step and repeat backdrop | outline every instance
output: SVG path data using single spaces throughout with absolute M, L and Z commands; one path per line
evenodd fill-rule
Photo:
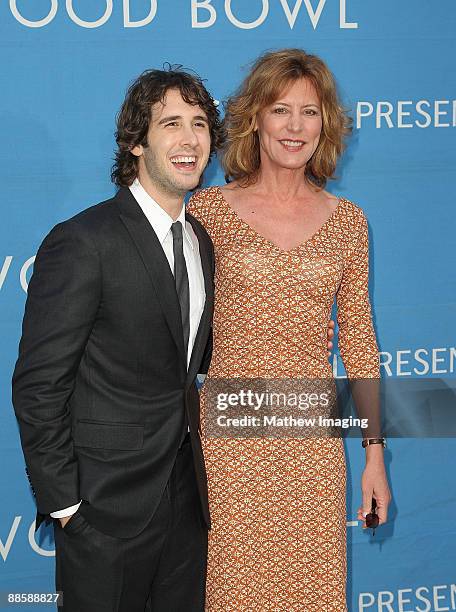
M 34 501 L 25 474 L 18 432 L 11 403 L 10 380 L 17 353 L 24 302 L 37 247 L 54 224 L 115 193 L 109 176 L 114 150 L 114 122 L 128 83 L 145 69 L 176 63 L 197 71 L 220 103 L 237 88 L 253 60 L 265 50 L 295 46 L 320 55 L 335 73 L 345 105 L 351 109 L 355 131 L 330 190 L 361 205 L 369 219 L 371 247 L 371 294 L 384 378 L 454 378 L 456 365 L 454 244 L 455 226 L 456 73 L 454 68 L 456 20 L 455 1 L 390 0 L 122 0 L 0 0 L 0 119 L 1 132 L 0 165 L 2 176 L 0 239 L 0 409 L 0 591 L 53 591 L 54 549 L 52 529 L 43 527 L 34 534 Z M 347 525 L 349 574 L 348 593 L 350 611 L 421 612 L 456 610 L 456 500 L 455 439 L 392 438 L 385 456 L 393 494 L 390 522 L 371 536 L 356 521 L 364 453 L 358 439 L 346 441 L 349 477 Z M 223 184 L 223 174 L 214 162 L 205 173 L 205 185 Z M 332 358 L 335 376 L 345 375 L 337 349 Z

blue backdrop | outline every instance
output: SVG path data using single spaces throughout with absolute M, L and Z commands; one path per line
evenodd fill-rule
M 109 178 L 114 148 L 114 119 L 128 83 L 147 67 L 160 67 L 166 61 L 195 69 L 219 101 L 234 91 L 253 59 L 264 50 L 295 45 L 320 55 L 335 72 L 345 104 L 353 111 L 355 132 L 331 190 L 361 205 L 369 218 L 371 243 L 371 293 L 384 377 L 455 377 L 456 352 L 453 329 L 456 302 L 454 264 L 455 217 L 454 212 L 456 100 L 454 61 L 456 6 L 454 0 L 385 0 L 376 3 L 363 0 L 56 0 L 0 0 L 1 87 L 0 106 L 1 128 L 0 166 L 2 170 L 0 277 L 1 374 L 0 385 L 2 416 L 0 432 L 0 591 L 53 591 L 53 541 L 50 529 L 33 534 L 34 504 L 24 472 L 24 464 L 10 398 L 10 378 L 16 356 L 26 289 L 38 245 L 53 225 L 115 192 Z M 455 439 L 401 440 L 391 440 L 386 456 L 393 494 L 391 521 L 372 538 L 355 522 L 363 455 L 359 440 L 348 440 L 349 481 L 347 526 L 349 559 L 349 610 L 395 612 L 456 610 L 456 527 L 453 518 L 456 512 Z M 206 173 L 206 185 L 224 182 L 217 164 L 212 164 Z M 334 371 L 340 376 L 344 372 L 335 352 Z

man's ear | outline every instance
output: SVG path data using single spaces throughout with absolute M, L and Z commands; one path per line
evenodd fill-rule
M 144 148 L 143 145 L 139 144 L 138 144 L 130 150 L 132 154 L 138 157 L 140 157 L 143 153 Z

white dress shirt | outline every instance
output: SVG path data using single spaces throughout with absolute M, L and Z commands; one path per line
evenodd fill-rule
M 181 211 L 176 221 L 180 221 L 183 227 L 183 248 L 189 282 L 190 324 L 187 358 L 187 368 L 190 361 L 194 343 L 205 303 L 205 290 L 204 279 L 199 250 L 199 243 L 191 225 L 185 219 L 185 205 L 183 204 Z M 173 237 L 171 230 L 171 226 L 174 221 L 170 215 L 148 194 L 137 179 L 130 187 L 131 192 L 150 223 L 162 247 L 167 259 L 172 273 L 174 273 Z M 79 507 L 80 503 L 64 509 L 50 513 L 52 518 L 61 518 L 69 516 L 75 513 Z

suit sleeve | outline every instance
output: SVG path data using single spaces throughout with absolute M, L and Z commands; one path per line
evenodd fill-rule
M 76 513 L 80 506 L 82 502 L 79 502 L 79 503 L 69 507 L 53 512 L 49 513 L 52 518 L 64 518 L 70 516 L 71 516 Z
M 35 493 L 38 511 L 45 514 L 76 504 L 80 501 L 77 460 L 74 454 L 71 432 L 71 415 L 67 404 L 73 390 L 78 367 L 95 319 L 101 296 L 101 278 L 99 257 L 93 245 L 78 223 L 70 221 L 56 226 L 46 238 L 38 251 L 28 291 L 18 358 L 13 376 L 13 403 L 19 426 L 22 445 L 30 481 Z

